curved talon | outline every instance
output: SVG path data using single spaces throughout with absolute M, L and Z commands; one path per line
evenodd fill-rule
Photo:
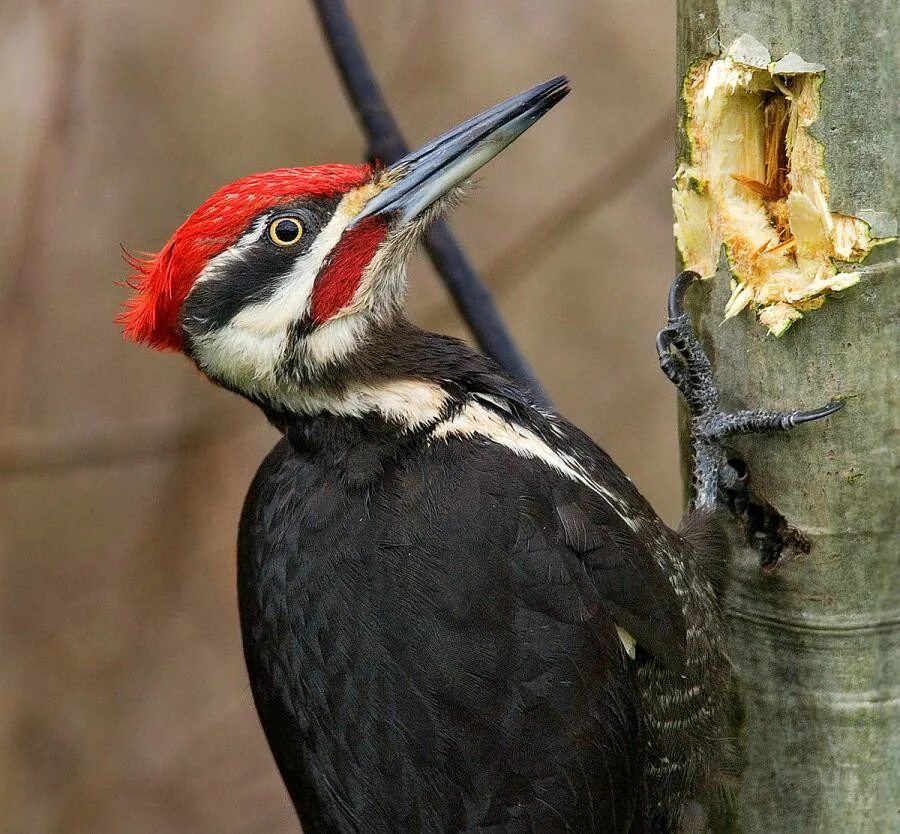
M 660 356 L 659 363 L 660 368 L 666 377 L 681 390 L 683 386 L 681 370 L 672 354 L 664 354 Z
M 664 330 L 660 330 L 657 334 L 656 341 L 656 347 L 658 355 L 661 359 L 665 355 L 669 355 L 669 341 L 666 333 Z
M 658 332 L 656 339 L 656 349 L 660 363 L 676 359 L 670 349 L 673 347 L 669 330 L 665 328 Z
M 659 366 L 664 374 L 677 388 L 685 398 L 690 396 L 690 383 L 686 376 L 686 372 L 684 358 L 678 350 L 677 345 L 673 344 L 672 335 L 668 327 L 657 332 L 656 345 Z
M 794 412 L 790 415 L 789 426 L 795 426 L 804 423 L 814 421 L 828 416 L 835 413 L 843 408 L 845 404 L 842 400 L 836 400 L 816 409 Z
M 760 409 L 731 412 L 714 411 L 695 419 L 697 423 L 696 427 L 701 436 L 708 440 L 713 441 L 732 435 L 741 434 L 789 430 L 800 424 L 826 417 L 840 409 L 844 404 L 839 401 L 835 401 L 817 409 L 806 411 L 777 411 Z
M 671 286 L 668 297 L 668 315 L 670 322 L 675 319 L 684 314 L 683 305 L 684 299 L 687 289 L 691 284 L 700 279 L 700 274 L 687 270 L 682 272 L 676 277 Z

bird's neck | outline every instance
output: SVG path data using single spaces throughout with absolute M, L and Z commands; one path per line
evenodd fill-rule
M 346 425 L 358 424 L 375 433 L 401 437 L 414 435 L 445 420 L 473 396 L 513 401 L 529 408 L 528 397 L 520 387 L 505 377 L 493 361 L 458 340 L 419 329 L 403 318 L 372 326 L 357 347 L 338 363 L 322 368 L 312 375 L 303 363 L 302 350 L 291 359 L 295 364 L 284 369 L 284 382 L 277 398 L 256 400 L 271 422 L 286 434 L 307 432 L 310 426 L 317 437 L 324 427 L 341 424 L 338 434 L 348 431 Z

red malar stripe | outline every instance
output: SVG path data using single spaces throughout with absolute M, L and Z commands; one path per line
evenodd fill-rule
M 381 217 L 371 217 L 362 220 L 358 226 L 345 233 L 333 250 L 324 271 L 317 277 L 313 291 L 311 310 L 313 320 L 319 324 L 324 323 L 350 303 L 359 287 L 364 272 L 386 234 L 386 223 Z

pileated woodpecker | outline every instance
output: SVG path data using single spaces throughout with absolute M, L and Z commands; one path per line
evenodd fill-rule
M 283 436 L 262 464 L 245 501 L 238 541 L 239 599 L 244 650 L 258 716 L 306 832 L 658 832 L 678 830 L 684 807 L 716 772 L 726 731 L 722 715 L 730 681 L 715 573 L 725 557 L 709 517 L 723 460 L 716 441 L 723 433 L 789 426 L 831 412 L 836 404 L 814 412 L 721 414 L 706 361 L 680 305 L 691 274 L 677 280 L 659 345 L 662 367 L 685 394 L 693 413 L 699 504 L 677 533 L 663 524 L 626 476 L 588 437 L 556 413 L 541 408 L 489 359 L 456 340 L 417 329 L 402 314 L 407 257 L 429 222 L 457 200 L 462 182 L 521 134 L 569 91 L 565 78 L 556 78 L 481 113 L 387 168 L 341 165 L 281 169 L 240 179 L 214 193 L 179 227 L 157 256 L 134 261 L 136 293 L 120 318 L 127 336 L 156 348 L 182 350 L 213 381 L 255 402 Z

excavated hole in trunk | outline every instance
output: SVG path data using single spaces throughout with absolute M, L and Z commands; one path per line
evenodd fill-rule
M 797 530 L 789 525 L 783 515 L 770 504 L 752 492 L 749 482 L 747 464 L 739 457 L 730 457 L 728 463 L 736 475 L 731 484 L 725 485 L 723 489 L 726 504 L 731 513 L 740 521 L 746 544 L 759 554 L 760 568 L 766 572 L 774 571 L 785 561 L 797 555 L 810 553 L 811 543 Z
M 860 280 L 857 272 L 838 273 L 835 261 L 860 262 L 880 240 L 872 237 L 868 225 L 858 218 L 829 210 L 828 183 L 824 163 L 824 149 L 808 129 L 819 117 L 819 89 L 825 74 L 823 66 L 808 63 L 793 53 L 774 63 L 763 46 L 746 34 L 736 41 L 724 57 L 703 59 L 694 65 L 684 80 L 685 132 L 690 144 L 690 156 L 677 170 L 673 195 L 676 238 L 684 266 L 710 279 L 716 272 L 723 247 L 733 276 L 732 291 L 724 312 L 727 319 L 749 306 L 756 310 L 761 322 L 775 335 L 782 335 L 804 312 L 821 307 L 827 294 L 850 286 Z

